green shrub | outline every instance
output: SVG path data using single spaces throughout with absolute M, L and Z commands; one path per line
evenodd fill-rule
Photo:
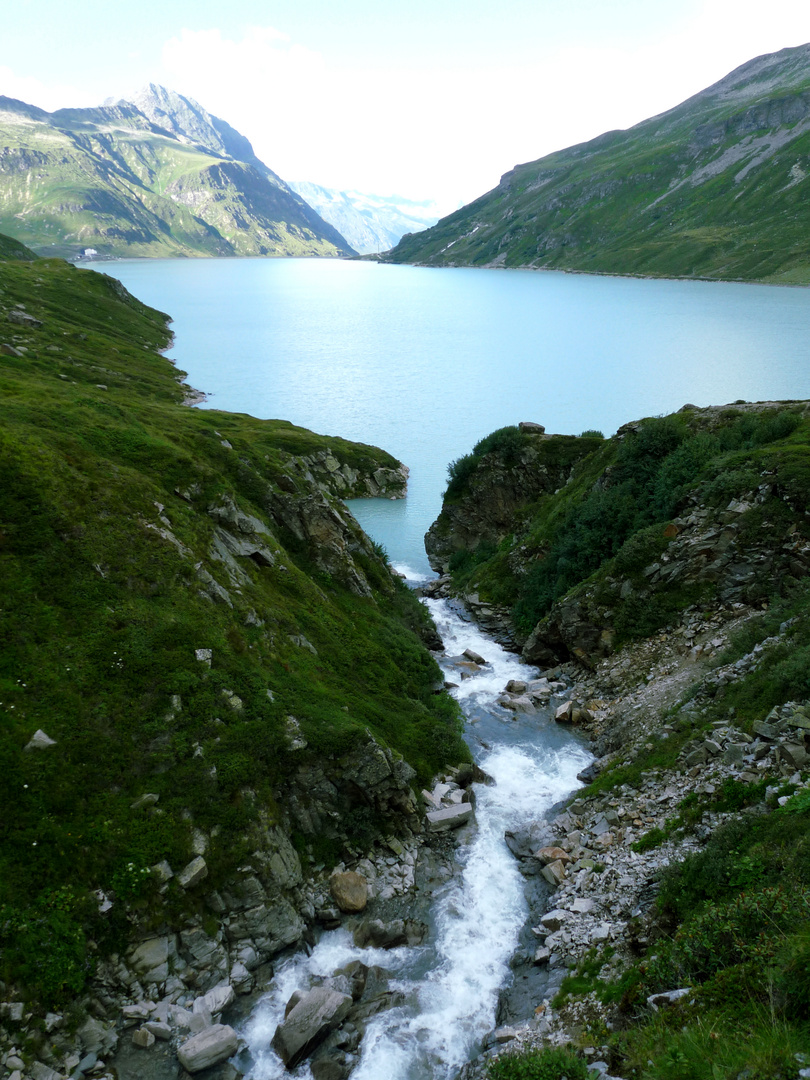
M 520 452 L 525 442 L 525 437 L 516 425 L 501 427 L 485 437 L 475 445 L 472 452 L 475 457 L 479 458 L 488 453 L 498 453 L 507 465 L 514 464 L 517 460 Z
M 448 484 L 443 498 L 452 499 L 459 498 L 468 489 L 470 480 L 477 469 L 481 458 L 488 453 L 498 453 L 507 466 L 513 465 L 518 461 L 520 452 L 526 439 L 517 426 L 507 426 L 497 430 L 480 440 L 469 454 L 464 455 L 448 464 Z
M 544 1048 L 523 1053 L 504 1055 L 494 1060 L 488 1067 L 487 1074 L 488 1080 L 564 1080 L 590 1080 L 586 1063 L 573 1052 L 565 1048 Z

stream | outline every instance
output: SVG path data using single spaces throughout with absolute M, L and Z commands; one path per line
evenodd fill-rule
M 310 955 L 299 953 L 277 967 L 270 990 L 258 1003 L 242 1030 L 254 1063 L 247 1080 L 310 1079 L 311 1073 L 306 1061 L 290 1074 L 269 1045 L 291 994 L 356 959 L 385 968 L 391 975 L 390 987 L 402 991 L 405 1004 L 374 1016 L 367 1024 L 360 1061 L 351 1080 L 449 1080 L 479 1051 L 484 1038 L 495 1026 L 499 993 L 510 977 L 510 961 L 529 913 L 523 878 L 504 840 L 504 832 L 532 822 L 579 785 L 575 775 L 593 758 L 584 742 L 553 721 L 554 697 L 547 709 L 515 716 L 495 703 L 509 679 L 531 679 L 539 674 L 481 632 L 459 607 L 446 600 L 425 600 L 442 638 L 446 655 L 437 657 L 448 681 L 460 684 L 453 691 L 467 718 L 465 736 L 476 761 L 495 783 L 476 785 L 476 825 L 462 830 L 455 852 L 455 872 L 433 893 L 427 938 L 422 946 L 386 950 L 357 948 L 345 928 L 323 933 Z M 485 668 L 462 680 L 450 659 L 467 649 L 472 649 L 488 661 Z M 403 566 L 396 567 L 414 584 L 423 577 Z

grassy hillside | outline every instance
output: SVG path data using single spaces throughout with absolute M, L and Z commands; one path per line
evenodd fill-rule
M 212 837 L 207 859 L 214 887 L 244 856 L 253 828 L 282 821 L 286 786 L 299 769 L 339 761 L 372 736 L 407 759 L 424 779 L 445 762 L 467 757 L 452 700 L 433 692 L 440 672 L 417 634 L 424 632 L 425 612 L 327 487 L 332 467 L 351 477 L 398 466 L 385 452 L 267 420 L 185 407 L 181 376 L 159 352 L 170 340 L 166 317 L 134 300 L 115 280 L 50 259 L 0 262 L 0 471 L 3 478 L 0 538 L 0 978 L 27 981 L 44 1000 L 78 990 L 91 961 L 90 937 L 104 950 L 120 944 L 133 918 L 174 919 L 188 898 L 158 899 L 147 868 L 165 858 L 175 867 L 190 859 L 193 828 Z M 296 838 L 302 852 L 316 850 L 320 859 L 341 857 L 336 832 Z M 102 920 L 91 894 L 95 889 L 124 901 Z M 131 808 L 147 792 L 160 800 L 148 815 Z M 25 749 L 40 728 L 54 745 Z
M 43 254 L 72 257 L 91 247 L 102 255 L 159 256 L 240 255 L 331 255 L 351 253 L 342 238 L 271 173 L 170 133 L 129 104 L 86 110 L 61 110 L 52 114 L 9 98 L 0 98 L 0 143 L 4 151 L 0 165 L 0 228 Z
M 404 238 L 388 257 L 392 261 L 441 266 L 463 265 L 549 268 L 611 273 L 810 283 L 807 159 L 810 154 L 810 45 L 755 58 L 680 106 L 624 131 L 614 131 L 506 172 L 496 188 L 422 233 Z
M 718 578 L 689 562 L 681 549 L 698 540 L 691 532 L 715 526 L 712 542 L 725 530 L 723 555 L 731 548 L 741 560 L 758 558 L 767 548 L 796 543 L 792 565 L 770 566 L 771 577 L 746 579 L 745 598 L 762 600 L 804 575 L 807 561 L 803 546 L 810 537 L 804 518 L 810 503 L 810 419 L 805 401 L 697 409 L 688 406 L 676 414 L 626 425 L 610 440 L 588 431 L 578 439 L 570 436 L 537 436 L 506 428 L 482 441 L 473 453 L 451 463 L 443 512 L 431 529 L 428 546 L 437 567 L 451 570 L 456 590 L 479 595 L 482 601 L 509 607 L 517 635 L 524 641 L 542 620 L 553 619 L 564 605 L 583 604 L 614 641 L 646 636 L 700 598 L 710 601 L 722 592 Z M 543 473 L 562 462 L 567 477 L 562 487 L 518 486 L 513 480 L 541 460 Z M 519 491 L 498 520 L 480 517 L 494 487 Z M 672 561 L 684 572 L 659 573 L 662 564 Z M 465 526 L 474 518 L 479 524 L 475 532 Z M 706 544 L 707 563 L 715 545 Z

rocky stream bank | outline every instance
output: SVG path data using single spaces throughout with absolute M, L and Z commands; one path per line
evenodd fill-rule
M 157 933 L 99 964 L 91 995 L 67 1012 L 40 1017 L 13 999 L 0 1005 L 3 1074 L 11 1080 L 56 1080 L 81 1077 L 164 1080 L 198 1074 L 218 1080 L 236 1080 L 254 1065 L 238 1031 L 271 982 L 276 966 L 294 950 L 310 948 L 322 930 L 343 926 L 363 948 L 388 949 L 422 941 L 433 892 L 454 874 L 452 828 L 474 829 L 475 787 L 488 778 L 473 766 L 449 771 L 416 801 L 408 768 L 371 740 L 363 756 L 337 765 L 334 776 L 298 776 L 289 796 L 296 813 L 312 812 L 313 792 L 331 787 L 338 806 L 340 784 L 361 784 L 381 806 L 400 810 L 400 836 L 331 870 L 305 865 L 281 829 L 266 827 L 262 844 L 226 888 L 205 894 L 205 837 L 194 862 L 175 875 L 204 896 L 205 915 L 175 933 Z M 610 1076 L 606 1050 L 591 1033 L 610 1030 L 615 1017 L 595 996 L 553 1006 L 565 976 L 593 949 L 604 952 L 603 979 L 618 975 L 654 930 L 654 901 L 662 868 L 699 847 L 730 814 L 712 809 L 713 798 L 727 780 L 754 785 L 767 780 L 769 794 L 786 781 L 802 786 L 801 771 L 810 761 L 810 707 L 789 701 L 747 733 L 735 727 L 733 715 L 685 741 L 674 768 L 648 771 L 603 795 L 576 795 L 506 838 L 524 877 L 530 914 L 511 964 L 512 977 L 501 993 L 497 1021 L 479 1056 L 461 1072 L 465 1080 L 483 1078 L 488 1060 L 507 1050 L 573 1042 L 583 1049 L 597 1072 Z M 589 782 L 611 764 L 630 763 L 662 742 L 697 727 L 709 701 L 757 666 L 767 650 L 791 638 L 789 622 L 736 663 L 718 667 L 713 662 L 732 632 L 758 613 L 737 603 L 710 613 L 686 612 L 679 627 L 602 660 L 591 670 L 568 663 L 505 686 L 498 702 L 505 716 L 536 716 L 538 724 L 574 724 L 589 734 L 598 758 L 580 777 Z M 383 965 L 355 961 L 294 992 L 271 1044 L 290 1069 L 306 1058 L 314 1080 L 343 1080 L 358 1063 L 364 1029 L 371 1016 L 402 1003 Z M 470 678 L 487 660 L 472 650 L 449 661 L 459 680 Z M 675 827 L 687 796 L 703 808 L 686 827 Z M 686 688 L 697 681 L 697 691 L 673 713 Z M 658 831 L 658 843 L 638 844 Z M 667 994 L 648 1008 L 666 1007 Z M 674 1000 L 689 988 L 671 987 Z M 169 879 L 170 866 L 154 868 Z

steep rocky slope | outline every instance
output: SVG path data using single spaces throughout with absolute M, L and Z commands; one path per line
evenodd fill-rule
M 609 441 L 589 432 L 578 438 L 502 429 L 450 467 L 451 477 L 442 512 L 425 539 L 433 568 L 451 574 L 454 589 L 508 638 L 519 643 L 528 662 L 551 663 L 574 658 L 587 665 L 612 652 L 618 644 L 653 632 L 696 603 L 760 602 L 775 594 L 788 592 L 810 570 L 810 536 L 807 528 L 810 407 L 807 402 L 736 403 L 725 407 L 698 408 L 688 405 L 675 414 L 624 425 Z
M 410 845 L 424 826 L 412 791 L 447 762 L 466 760 L 456 705 L 441 690 L 440 671 L 422 642 L 436 637 L 425 612 L 352 518 L 342 497 L 404 494 L 408 470 L 382 450 L 314 434 L 286 423 L 185 407 L 190 388 L 161 352 L 170 341 L 166 317 L 141 305 L 115 280 L 50 259 L 0 262 L 0 457 L 4 487 L 0 517 L 0 700 L 0 1047 L 6 1068 L 36 1079 L 69 1073 L 90 1054 L 99 1076 L 117 1041 L 123 1002 L 134 1007 L 127 1024 L 161 998 L 190 1002 L 223 982 L 242 993 L 252 988 L 255 968 L 335 914 L 327 873 L 338 861 L 372 854 L 395 892 L 403 884 L 383 858 Z M 221 996 L 205 1005 L 209 1014 L 224 1008 Z
M 590 735 L 597 760 L 580 775 L 585 788 L 507 840 L 526 878 L 549 889 L 528 888 L 535 906 L 513 966 L 515 987 L 504 994 L 500 1026 L 486 1042 L 483 1055 L 462 1071 L 463 1079 L 514 1080 L 526 1074 L 716 1080 L 796 1078 L 810 1075 L 807 944 L 810 921 L 810 600 L 810 402 L 743 402 L 627 424 L 611 439 L 546 435 L 536 424 L 496 431 L 451 466 L 444 508 L 426 539 L 433 566 L 445 574 L 429 591 L 463 598 L 478 621 L 522 646 L 524 658 L 545 667 L 538 678 L 506 685 L 499 701 L 505 712 L 539 724 L 574 724 Z
M 615 131 L 509 170 L 496 188 L 419 235 L 404 238 L 388 258 L 394 261 L 440 266 L 464 265 L 551 268 L 614 273 L 793 282 L 810 282 L 807 236 L 806 162 L 810 137 L 810 44 L 755 58 L 675 108 L 624 131 Z
M 155 86 L 139 98 L 149 115 L 128 101 L 95 109 L 63 109 L 52 114 L 9 98 L 0 98 L 0 227 L 41 253 L 74 258 L 89 247 L 102 255 L 177 256 L 200 255 L 332 255 L 352 253 L 344 239 L 254 155 L 248 140 L 192 102 Z

